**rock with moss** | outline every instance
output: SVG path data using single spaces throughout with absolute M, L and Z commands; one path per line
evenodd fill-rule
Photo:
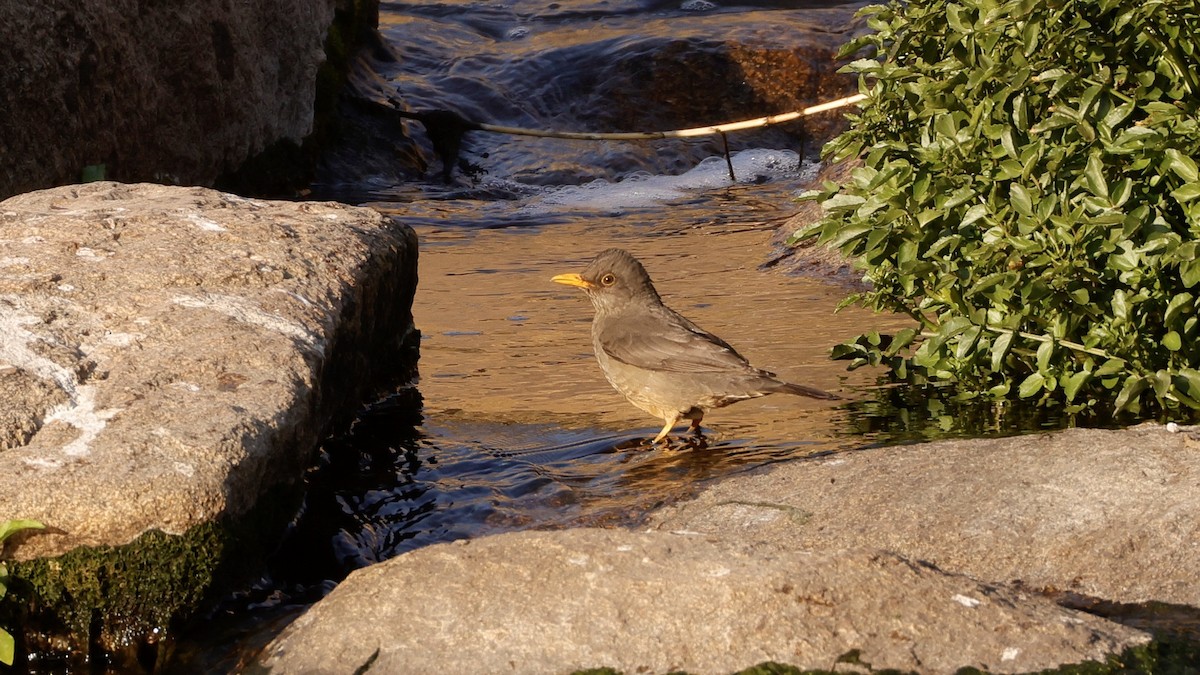
M 0 377 L 28 384 L 29 395 L 12 396 L 0 430 L 0 515 L 41 520 L 46 532 L 12 538 L 5 551 L 35 614 L 25 617 L 45 644 L 85 651 L 90 643 L 117 650 L 187 613 L 245 552 L 261 546 L 295 506 L 294 491 L 323 434 L 379 388 L 406 378 L 415 364 L 411 303 L 416 281 L 416 241 L 410 229 L 371 210 L 326 203 L 287 203 L 249 200 L 206 189 L 98 183 L 25 194 L 0 203 Z

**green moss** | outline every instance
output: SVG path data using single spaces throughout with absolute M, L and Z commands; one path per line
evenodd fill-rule
M 148 532 L 127 546 L 79 549 L 58 558 L 37 560 L 12 565 L 14 575 L 26 582 L 35 615 L 50 615 L 59 627 L 78 639 L 89 635 L 95 616 L 120 617 L 118 625 L 107 624 L 102 629 L 106 635 L 96 637 L 109 646 L 118 646 L 139 635 L 144 635 L 168 626 L 180 613 L 196 606 L 212 583 L 218 563 L 224 556 L 226 545 L 223 528 L 213 523 L 195 528 L 184 536 L 174 536 L 155 531 Z
M 40 663 L 71 665 L 103 663 L 151 668 L 165 658 L 161 648 L 176 631 L 203 608 L 259 569 L 300 501 L 296 491 L 277 488 L 266 495 L 254 513 L 197 526 L 180 536 L 150 530 L 127 545 L 76 549 L 59 557 L 8 563 L 12 582 L 0 619 L 12 628 L 24 652 L 37 654 Z

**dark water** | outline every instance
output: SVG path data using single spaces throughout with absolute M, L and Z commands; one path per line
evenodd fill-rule
M 870 372 L 849 373 L 826 357 L 829 347 L 864 330 L 896 328 L 905 322 L 854 310 L 833 314 L 846 288 L 760 269 L 771 254 L 774 229 L 795 210 L 793 198 L 812 175 L 810 136 L 786 128 L 731 137 L 737 181 L 730 181 L 717 139 L 615 143 L 468 135 L 462 156 L 476 170 L 443 184 L 438 159 L 419 123 L 409 128 L 430 164 L 427 179 L 397 185 L 381 174 L 316 185 L 314 197 L 369 204 L 412 224 L 421 239 L 420 281 L 414 314 L 423 335 L 418 382 L 398 383 L 395 395 L 366 405 L 352 426 L 329 438 L 308 478 L 308 498 L 263 577 L 228 599 L 204 626 L 181 640 L 173 672 L 239 672 L 271 635 L 352 571 L 429 544 L 517 529 L 638 524 L 651 509 L 692 495 L 712 481 L 782 461 L 879 444 L 940 436 L 1016 433 L 1065 424 L 1030 411 L 951 407 L 929 395 L 880 387 Z M 714 5 L 703 0 L 676 2 L 582 0 L 550 3 L 384 3 L 381 29 L 400 59 L 382 66 L 380 91 L 393 91 L 411 110 L 449 109 L 475 120 L 525 127 L 607 131 L 682 127 L 779 112 L 730 102 L 700 77 L 683 100 L 664 101 L 654 78 L 638 78 L 666 50 L 684 61 L 736 45 L 783 50 L 811 41 L 840 43 L 856 3 L 765 2 Z M 711 414 L 703 438 L 686 438 L 667 450 L 644 445 L 660 426 L 608 389 L 590 354 L 590 305 L 571 289 L 548 283 L 553 274 L 578 270 L 595 252 L 613 245 L 628 248 L 644 261 L 668 303 L 784 377 L 836 391 L 848 400 L 836 405 L 768 397 Z M 704 119 L 685 114 L 698 106 Z
M 790 111 L 857 91 L 852 78 L 838 74 L 830 54 L 863 24 L 852 15 L 865 2 L 797 1 L 714 3 L 703 0 L 656 1 L 624 0 L 483 3 L 465 0 L 383 3 L 380 30 L 393 49 L 393 60 L 377 61 L 378 81 L 363 83 L 364 96 L 398 101 L 409 111 L 449 110 L 471 121 L 533 129 L 568 131 L 658 131 L 721 123 Z M 720 137 L 649 141 L 568 141 L 473 132 L 466 135 L 460 159 L 475 167 L 480 181 L 444 187 L 438 181 L 408 185 L 399 191 L 413 198 L 478 195 L 484 199 L 521 199 L 543 188 L 646 175 L 681 174 L 724 150 Z M 814 158 L 837 115 L 826 115 L 786 125 L 728 135 L 731 149 L 786 148 Z M 325 187 L 360 192 L 374 189 L 397 194 L 391 174 L 362 175 L 356 170 L 350 178 L 328 175 Z M 422 123 L 407 120 L 404 127 L 420 144 L 433 176 L 441 166 Z

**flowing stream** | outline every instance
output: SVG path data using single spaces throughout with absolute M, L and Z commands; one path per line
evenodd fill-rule
M 709 482 L 791 459 L 922 437 L 930 428 L 947 434 L 1012 431 L 929 406 L 906 410 L 888 404 L 895 393 L 876 384 L 877 372 L 851 371 L 827 357 L 830 347 L 867 329 L 892 330 L 907 323 L 854 308 L 834 313 L 847 288 L 769 268 L 778 226 L 796 210 L 795 196 L 815 170 L 799 137 L 780 130 L 730 136 L 736 180 L 731 182 L 717 137 L 687 141 L 591 142 L 510 137 L 474 132 L 465 139 L 462 157 L 475 171 L 444 184 L 431 149 L 428 179 L 397 184 L 370 174 L 314 186 L 314 196 L 370 205 L 415 227 L 420 239 L 420 281 L 413 313 L 422 334 L 418 382 L 364 408 L 353 425 L 324 444 L 304 509 L 260 582 L 229 600 L 202 634 L 183 640 L 177 660 L 178 672 L 235 671 L 281 625 L 355 569 L 429 544 L 523 528 L 637 524 L 651 508 L 690 496 Z M 853 3 L 771 0 L 720 6 L 704 0 L 564 0 L 552 3 L 519 1 L 487 4 L 462 1 L 384 3 L 381 30 L 400 57 L 381 71 L 382 83 L 414 110 L 451 109 L 473 120 L 533 128 L 629 130 L 640 116 L 681 127 L 731 120 L 671 120 L 651 90 L 606 86 L 607 81 L 636 82 L 636 60 L 652 63 L 655 53 L 728 48 L 793 49 L 799 40 L 844 40 L 828 26 L 849 26 Z M 644 445 L 662 425 L 626 402 L 606 383 L 590 351 L 591 306 L 580 291 L 549 282 L 552 275 L 580 270 L 599 250 L 624 247 L 643 260 L 666 303 L 732 344 L 755 364 L 791 380 L 836 392 L 847 399 L 837 403 L 774 395 L 714 411 L 705 419 L 704 436 L 664 448 Z M 701 103 L 722 93 L 690 85 L 684 88 Z M 421 126 L 414 123 L 409 132 L 427 145 Z M 786 111 L 762 108 L 745 118 Z

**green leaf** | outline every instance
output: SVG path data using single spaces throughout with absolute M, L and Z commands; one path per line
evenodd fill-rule
M 877 60 L 864 58 L 855 60 L 846 65 L 846 69 L 851 72 L 868 73 L 877 72 L 880 68 L 881 64 Z
M 1194 303 L 1194 297 L 1191 293 L 1185 292 L 1176 295 L 1172 297 L 1167 306 L 1164 316 L 1163 323 L 1168 326 L 1176 322 L 1176 321 L 1185 310 L 1192 310 Z
M 1179 263 L 1180 279 L 1186 288 L 1191 288 L 1200 282 L 1200 258 Z
M 1179 351 L 1182 346 L 1182 341 L 1181 337 L 1177 331 L 1170 331 L 1162 338 L 1162 345 L 1171 351 Z
M 1091 379 L 1092 373 L 1085 371 L 1079 371 L 1069 376 L 1063 388 L 1064 398 L 1069 402 L 1073 402 L 1081 387 Z
M 973 351 L 981 333 L 981 328 L 978 326 L 971 326 L 959 336 L 955 349 L 955 358 L 960 359 L 964 359 Z
M 964 226 L 969 225 L 985 217 L 988 213 L 988 207 L 984 204 L 978 204 L 969 208 L 963 216 L 961 223 Z
M 1127 377 L 1121 390 L 1114 403 L 1114 409 L 1118 412 L 1135 409 L 1138 403 L 1138 398 L 1142 392 L 1146 390 L 1151 384 L 1151 379 L 1145 376 L 1135 374 Z
M 1180 370 L 1178 374 L 1183 380 L 1187 395 L 1194 399 L 1200 399 L 1200 371 L 1189 368 L 1185 368 Z
M 953 192 L 942 205 L 942 208 L 948 210 L 953 209 L 976 196 L 976 192 L 974 188 L 970 186 L 965 186 Z
M 1002 370 L 1003 360 L 1010 349 L 1014 334 L 1010 332 L 1006 332 L 1001 334 L 997 339 L 993 341 L 991 351 L 991 370 L 998 373 Z
M 1127 365 L 1122 359 L 1110 358 L 1098 369 L 1095 371 L 1094 376 L 1098 378 L 1108 377 L 1125 371 Z
M 15 655 L 15 642 L 13 636 L 3 629 L 0 629 L 0 665 L 12 666 Z
M 1028 191 L 1025 187 L 1017 183 L 1010 184 L 1010 195 L 1011 201 L 1015 209 L 1022 215 L 1029 216 L 1033 216 L 1033 205 L 1032 200 Z
M 894 356 L 902 349 L 909 346 L 918 334 L 917 330 L 913 328 L 904 328 L 897 332 L 888 347 L 884 352 L 884 355 L 889 357 Z
M 1164 369 L 1156 372 L 1153 376 L 1149 378 L 1155 395 L 1160 400 L 1164 398 L 1172 386 L 1172 378 L 1170 372 Z
M 1023 380 L 1018 389 L 1018 396 L 1021 398 L 1028 398 L 1036 394 L 1042 390 L 1045 384 L 1045 380 L 1043 376 L 1040 372 L 1035 372 Z
M 1132 113 L 1134 107 L 1132 102 L 1126 102 L 1111 109 L 1103 118 L 1102 123 L 1107 129 L 1113 129 Z
M 840 192 L 831 196 L 820 204 L 826 212 L 835 212 L 849 210 L 856 208 L 865 202 L 866 198 L 856 195 Z
M 862 347 L 855 343 L 840 343 L 833 346 L 830 350 L 830 354 L 829 358 L 832 360 L 843 360 L 861 355 L 864 351 Z
M 851 243 L 867 234 L 873 226 L 872 222 L 865 220 L 852 222 L 837 229 L 835 233 L 822 243 L 836 249 L 841 249 Z
M 959 33 L 966 33 L 971 32 L 971 25 L 964 20 L 961 15 L 961 7 L 955 4 L 951 3 L 945 5 L 947 22 L 952 29 Z
M 1185 181 L 1190 182 L 1195 182 L 1200 179 L 1200 172 L 1194 159 L 1179 152 L 1178 150 L 1172 148 L 1165 151 L 1164 169 L 1173 172 Z
M 1200 182 L 1189 182 L 1170 193 L 1175 200 L 1182 204 L 1193 200 L 1200 196 Z
M 45 526 L 40 522 L 35 520 L 26 520 L 19 519 L 15 520 L 0 521 L 0 542 L 4 541 L 9 537 L 17 532 L 28 529 L 44 529 Z
M 1067 75 L 1067 71 L 1061 68 L 1054 68 L 1042 72 L 1035 76 L 1034 77 L 1035 81 L 1042 82 L 1053 81 L 1058 79 Z
M 1098 153 L 1093 153 L 1088 157 L 1084 174 L 1089 191 L 1098 197 L 1107 198 L 1109 194 L 1107 183 L 1103 173 L 1103 164 Z
M 1041 343 L 1036 352 L 1036 360 L 1038 371 L 1044 374 L 1048 372 L 1051 360 L 1055 352 L 1055 344 L 1051 341 L 1046 341 Z

